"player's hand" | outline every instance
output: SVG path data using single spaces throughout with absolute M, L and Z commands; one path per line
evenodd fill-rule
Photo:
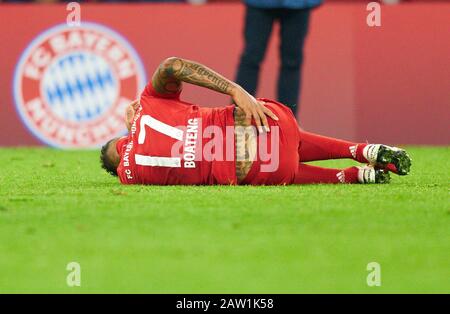
M 266 116 L 268 116 L 277 121 L 278 121 L 278 117 L 269 109 L 265 106 L 265 102 L 257 100 L 251 95 L 246 91 L 240 87 L 235 90 L 237 91 L 232 95 L 234 101 L 237 106 L 243 110 L 246 115 L 247 121 L 250 125 L 252 117 L 254 120 L 259 132 L 262 133 L 263 131 L 270 132 L 269 124 Z
M 127 106 L 125 114 L 125 123 L 127 127 L 128 131 L 130 131 L 132 125 L 136 110 L 138 109 L 139 105 L 139 100 L 136 100 L 131 103 L 131 104 Z

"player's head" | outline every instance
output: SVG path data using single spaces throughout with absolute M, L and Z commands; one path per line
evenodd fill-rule
M 110 140 L 102 147 L 100 156 L 100 160 L 102 168 L 104 169 L 110 174 L 114 176 L 117 176 L 117 168 L 120 162 L 120 156 L 118 152 L 117 151 L 116 145 L 119 138 L 114 138 Z

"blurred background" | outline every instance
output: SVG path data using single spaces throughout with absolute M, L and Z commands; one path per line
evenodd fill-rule
M 239 66 L 243 67 L 245 49 L 250 43 L 244 37 L 248 8 L 245 3 L 236 0 L 146 1 L 85 1 L 80 3 L 81 24 L 77 26 L 67 24 L 69 14 L 74 12 L 61 1 L 40 1 L 0 1 L 0 117 L 0 146 L 49 145 L 61 147 L 86 147 L 73 141 L 69 144 L 51 140 L 62 126 L 78 130 L 98 126 L 116 105 L 135 97 L 161 61 L 170 56 L 178 56 L 203 63 L 232 79 L 238 79 Z M 310 12 L 301 46 L 300 66 L 302 79 L 297 81 L 280 70 L 290 62 L 281 60 L 280 19 L 275 19 L 267 40 L 267 50 L 262 51 L 259 78 L 255 94 L 261 97 L 281 99 L 278 81 L 284 77 L 288 85 L 300 85 L 298 102 L 293 107 L 303 128 L 317 133 L 351 140 L 403 144 L 449 145 L 450 141 L 449 123 L 450 107 L 450 1 L 417 0 L 413 1 L 381 1 L 381 26 L 368 26 L 368 1 L 327 0 L 323 1 L 301 1 Z M 62 35 L 70 38 L 70 32 L 83 33 L 84 22 L 91 23 L 84 33 L 95 32 L 108 39 L 105 50 L 92 50 L 86 38 L 61 52 L 52 51 L 52 39 Z M 229 103 L 229 97 L 186 85 L 182 99 L 203 106 L 221 106 Z M 111 41 L 117 42 L 118 51 L 127 56 L 132 78 L 122 79 L 118 73 L 124 64 L 114 59 Z M 42 112 L 55 116 L 59 124 L 53 128 L 46 126 L 31 108 L 35 99 L 41 100 Z M 73 112 L 71 99 L 102 98 L 101 104 L 84 102 Z M 295 0 L 259 1 L 268 5 L 291 6 Z M 30 79 L 30 65 L 43 64 L 34 80 Z M 287 35 L 285 42 L 298 43 L 298 31 Z M 72 71 L 61 71 L 64 57 L 71 62 Z M 102 72 L 98 81 L 90 81 L 91 69 Z M 92 58 L 75 65 L 72 61 L 75 56 Z M 90 141 L 88 146 L 97 146 L 103 139 Z M 250 37 L 259 40 L 262 30 Z M 80 84 L 80 78 L 87 78 L 87 83 Z M 257 0 L 251 6 L 259 6 Z

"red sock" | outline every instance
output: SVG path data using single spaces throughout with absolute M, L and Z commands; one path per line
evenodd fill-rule
M 362 143 L 355 143 L 333 138 L 328 137 L 304 131 L 300 129 L 300 140 L 299 151 L 300 161 L 304 162 L 320 160 L 339 159 L 347 158 L 355 160 L 362 163 L 367 163 L 367 161 L 362 154 L 364 147 L 368 144 Z
M 299 162 L 298 172 L 296 177 L 294 180 L 294 184 L 304 184 L 327 183 L 358 183 L 358 167 L 352 167 L 344 169 L 336 169 L 326 168 L 308 165 Z

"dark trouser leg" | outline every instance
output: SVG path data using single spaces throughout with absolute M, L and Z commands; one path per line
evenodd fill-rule
M 278 100 L 282 103 L 290 107 L 295 115 L 297 111 L 300 93 L 301 73 L 301 68 L 303 60 L 303 48 L 305 39 L 307 34 L 310 14 L 310 9 L 283 9 L 280 13 L 280 22 L 281 26 L 280 31 L 281 43 L 280 47 L 281 65 L 278 82 Z
M 246 12 L 244 36 L 245 40 L 245 47 L 241 57 L 237 75 L 236 82 L 251 94 L 255 95 L 257 88 L 260 64 L 264 57 L 267 46 L 268 40 L 270 36 L 274 19 L 272 10 L 255 8 L 247 5 Z

